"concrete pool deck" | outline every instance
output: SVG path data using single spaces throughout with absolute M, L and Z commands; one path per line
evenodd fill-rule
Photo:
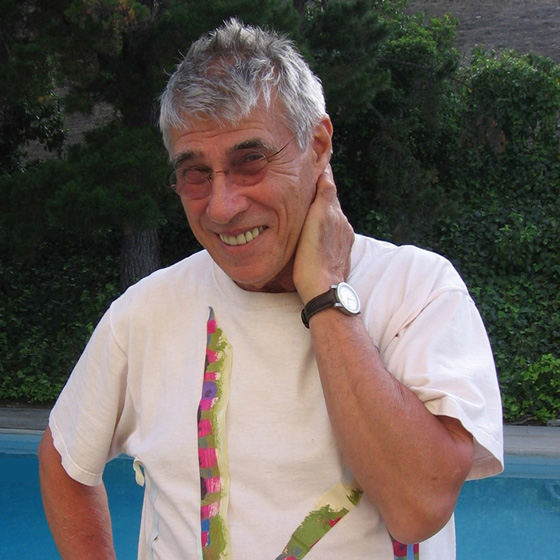
M 528 455 L 548 457 L 560 457 L 560 427 L 544 426 L 530 426 L 504 425 L 505 455 Z M 12 407 L 0 406 L 0 432 L 28 431 L 35 432 L 43 432 L 47 425 L 50 409 L 45 408 Z

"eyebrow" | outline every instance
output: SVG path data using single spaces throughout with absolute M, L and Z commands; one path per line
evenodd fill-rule
M 267 142 L 260 138 L 254 138 L 245 140 L 230 147 L 227 151 L 227 156 L 237 151 L 247 149 L 260 149 L 267 152 L 273 152 L 274 148 L 270 146 Z M 193 150 L 188 150 L 177 154 L 171 159 L 171 164 L 176 168 L 179 164 L 197 159 L 204 159 L 204 152 Z

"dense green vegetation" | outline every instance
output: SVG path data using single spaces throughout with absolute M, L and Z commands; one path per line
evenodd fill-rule
M 442 253 L 454 263 L 467 282 L 485 320 L 495 350 L 506 420 L 543 422 L 560 418 L 559 208 L 560 180 L 560 68 L 549 59 L 507 51 L 496 53 L 474 52 L 469 67 L 460 67 L 453 18 L 431 19 L 403 14 L 404 1 L 373 0 L 297 2 L 266 0 L 196 0 L 79 2 L 75 0 L 36 0 L 25 3 L 3 0 L 5 17 L 0 25 L 5 50 L 0 58 L 0 156 L 0 257 L 0 399 L 37 403 L 55 399 L 101 314 L 126 286 L 158 267 L 167 265 L 198 249 L 177 202 L 165 187 L 166 157 L 154 125 L 155 101 L 168 73 L 192 40 L 233 14 L 247 22 L 272 26 L 293 36 L 324 83 L 328 107 L 335 126 L 334 168 L 342 203 L 356 230 L 399 243 L 414 243 Z M 89 134 L 85 143 L 45 162 L 31 162 L 25 158 L 25 142 L 34 139 L 56 154 L 61 150 L 62 128 L 55 85 L 65 85 L 65 108 L 86 110 L 99 100 L 115 106 L 115 120 Z

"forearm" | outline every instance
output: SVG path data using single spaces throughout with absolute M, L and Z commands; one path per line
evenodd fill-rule
M 473 453 L 473 439 L 455 419 L 433 416 L 418 398 L 387 371 L 376 348 L 359 316 L 348 316 L 331 307 L 313 315 L 309 324 L 317 363 L 330 419 L 341 452 L 363 489 L 379 510 L 391 535 L 402 543 L 423 540 L 439 530 L 451 515 L 462 484 L 472 465 Z M 348 279 L 354 234 L 339 204 L 331 171 L 328 167 L 317 182 L 317 191 L 302 231 L 294 263 L 293 282 L 304 305 L 333 285 Z
M 111 523 L 106 492 L 103 484 L 95 487 L 91 487 L 78 483 L 69 476 L 61 465 L 60 456 L 54 447 L 50 430 L 47 429 L 39 447 L 39 469 L 42 495 L 46 517 L 58 549 L 63 560 L 111 560 L 115 558 L 112 536 Z
M 380 511 L 391 534 L 403 542 L 423 540 L 441 528 L 451 515 L 462 484 L 472 464 L 473 446 L 471 437 L 455 420 L 433 416 L 413 393 L 387 372 L 376 349 L 359 317 L 348 317 L 333 309 L 320 312 L 311 319 L 310 326 L 314 348 L 329 414 L 342 453 L 361 486 Z

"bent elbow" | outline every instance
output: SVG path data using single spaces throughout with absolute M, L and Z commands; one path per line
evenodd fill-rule
M 394 539 L 403 544 L 412 544 L 424 541 L 438 533 L 449 521 L 453 514 L 456 501 L 454 500 L 449 503 L 442 504 L 438 507 L 430 507 L 430 508 L 419 506 L 410 510 L 406 513 L 396 514 L 393 519 L 385 520 L 386 525 L 389 532 Z

